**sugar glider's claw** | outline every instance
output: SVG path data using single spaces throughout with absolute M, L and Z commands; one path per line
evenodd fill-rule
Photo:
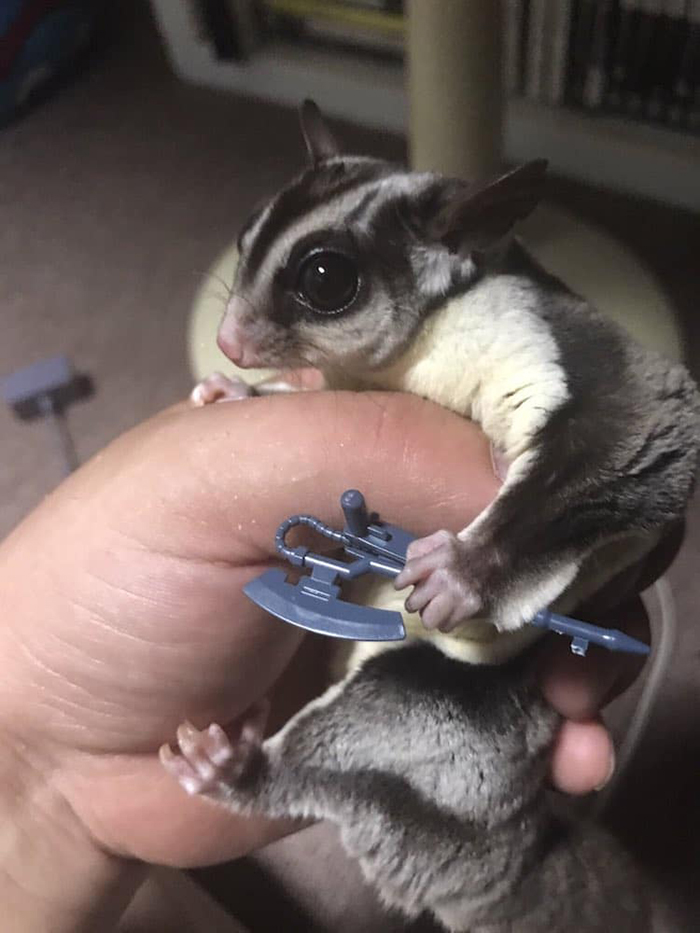
M 161 747 L 159 753 L 160 761 L 167 772 L 176 779 L 189 795 L 204 794 L 215 795 L 221 787 L 233 784 L 244 776 L 260 748 L 269 707 L 268 700 L 261 700 L 249 709 L 237 723 L 238 737 L 232 740 L 219 724 L 213 723 L 203 730 L 199 730 L 186 720 L 177 728 L 177 748 L 175 752 L 167 743 Z
M 190 400 L 195 406 L 200 407 L 216 402 L 227 401 L 236 401 L 250 397 L 255 394 L 255 389 L 239 377 L 226 377 L 219 372 L 215 372 L 197 384 L 191 393 Z

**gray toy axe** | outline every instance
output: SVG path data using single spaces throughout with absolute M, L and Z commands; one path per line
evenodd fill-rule
M 359 491 L 352 489 L 344 492 L 340 500 L 346 523 L 342 531 L 335 530 L 311 515 L 293 515 L 279 526 L 275 539 L 277 551 L 296 568 L 311 568 L 311 575 L 302 576 L 296 583 L 289 583 L 282 569 L 270 569 L 244 586 L 244 592 L 251 600 L 277 618 L 319 634 L 362 641 L 394 641 L 406 638 L 401 613 L 358 605 L 342 599 L 341 583 L 372 572 L 390 578 L 396 577 L 406 563 L 406 549 L 415 536 L 401 528 L 381 521 L 377 515 L 368 515 L 364 498 Z M 589 624 L 544 609 L 536 614 L 530 624 L 570 637 L 572 653 L 584 656 L 591 642 L 612 650 L 638 654 L 649 654 L 649 646 L 619 631 Z M 347 562 L 311 552 L 307 547 L 289 547 L 285 541 L 288 531 L 299 525 L 307 526 L 338 544 L 352 560 Z

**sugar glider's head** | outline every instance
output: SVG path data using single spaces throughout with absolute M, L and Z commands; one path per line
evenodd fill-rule
M 412 173 L 378 159 L 342 156 L 316 105 L 307 100 L 301 108 L 302 127 L 311 165 L 250 218 L 239 235 L 239 261 L 231 299 L 219 331 L 219 346 L 231 360 L 241 367 L 315 366 L 326 371 L 360 373 L 381 367 L 404 352 L 428 315 L 453 295 L 466 291 L 482 272 L 486 255 L 509 231 L 515 221 L 530 212 L 540 198 L 546 162 L 532 162 L 487 184 L 471 184 L 429 173 Z

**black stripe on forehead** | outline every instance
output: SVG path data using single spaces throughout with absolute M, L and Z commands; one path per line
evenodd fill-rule
M 249 276 L 259 267 L 275 240 L 303 216 L 331 199 L 373 179 L 378 179 L 394 170 L 389 164 L 373 160 L 346 161 L 342 160 L 332 160 L 307 171 L 277 196 L 256 235 L 246 262 L 246 271 Z
M 242 244 L 246 235 L 254 226 L 262 215 L 266 205 L 262 205 L 252 211 L 252 212 L 244 223 L 237 236 L 237 248 L 239 255 L 242 250 Z
M 380 191 L 375 187 L 361 203 L 367 220 L 366 228 L 362 232 L 363 239 L 367 240 L 380 258 L 402 257 L 401 265 L 408 261 L 410 248 L 417 243 L 427 244 L 426 235 L 426 219 L 430 219 L 434 210 L 432 204 L 442 196 L 444 186 L 440 181 L 426 180 L 421 183 L 418 181 L 410 193 L 404 188 L 382 190 L 379 198 Z M 376 199 L 374 210 L 368 210 L 371 201 Z

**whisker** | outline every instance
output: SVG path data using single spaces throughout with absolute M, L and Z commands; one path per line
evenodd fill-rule
M 216 279 L 226 290 L 227 292 L 231 292 L 233 286 L 233 282 L 228 283 L 226 280 L 216 273 L 209 272 L 207 275 L 212 278 Z
M 232 285 L 229 295 L 229 299 L 232 299 L 234 297 L 245 303 L 252 309 L 254 313 L 258 313 L 257 309 L 252 303 L 245 295 L 240 292 L 236 291 Z
M 202 294 L 205 298 L 215 299 L 218 302 L 220 302 L 224 310 L 228 302 L 228 296 L 223 295 L 210 289 L 206 289 Z
M 210 271 L 201 271 L 193 270 L 191 274 L 196 276 L 200 279 L 211 279 L 223 287 L 226 295 L 226 301 L 230 300 L 233 293 L 233 282 L 228 282 L 218 274 Z

